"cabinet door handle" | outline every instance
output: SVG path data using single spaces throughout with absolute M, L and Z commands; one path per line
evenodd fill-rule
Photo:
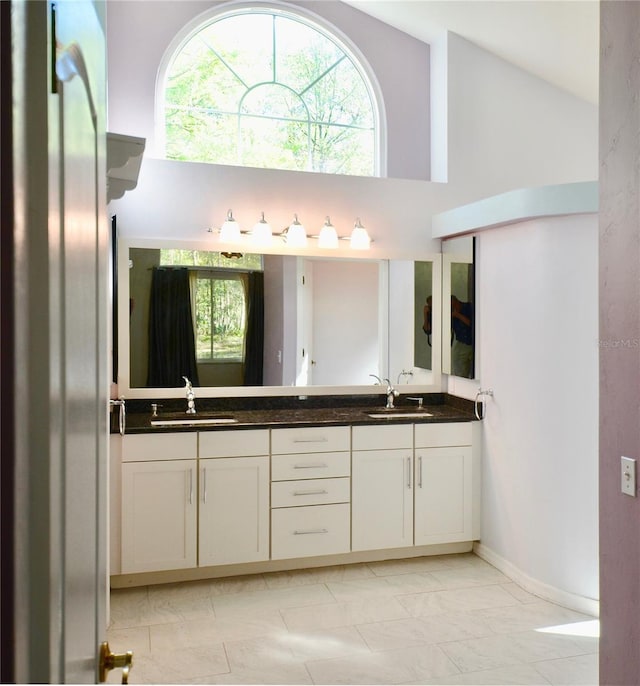
M 207 472 L 206 468 L 202 468 L 203 490 L 203 503 L 206 504 L 207 502 Z
M 314 468 L 318 469 L 323 468 L 328 468 L 328 465 L 325 463 L 319 463 L 317 464 L 298 464 L 294 465 L 293 469 L 309 469 Z
M 291 494 L 294 496 L 302 496 L 317 495 L 321 495 L 328 494 L 328 491 L 324 489 L 318 489 L 314 490 L 295 491 Z
M 294 530 L 293 535 L 298 535 L 319 534 L 324 534 L 328 533 L 328 529 L 324 528 L 320 529 L 298 530 Z
M 193 504 L 193 468 L 189 469 L 189 505 Z
M 407 457 L 406 459 L 407 469 L 407 485 L 408 489 L 411 489 L 411 485 L 412 481 L 411 476 L 411 457 Z
M 422 460 L 422 456 L 418 456 L 419 477 L 419 488 L 421 488 L 422 490 L 423 484 L 423 479 Z
M 293 439 L 293 443 L 321 443 L 328 442 L 328 438 L 326 437 L 311 437 L 313 438 L 301 439 Z

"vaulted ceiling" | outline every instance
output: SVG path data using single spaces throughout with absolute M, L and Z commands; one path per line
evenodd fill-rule
M 594 103 L 598 101 L 599 27 L 599 0 L 345 0 L 349 4 L 426 42 L 430 42 L 435 31 L 444 28 L 458 34 L 500 57 L 581 98 Z

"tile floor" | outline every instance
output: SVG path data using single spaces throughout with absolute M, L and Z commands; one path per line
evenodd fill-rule
M 186 684 L 598 684 L 597 621 L 590 617 L 545 601 L 526 592 L 493 567 L 471 553 L 273 573 L 112 591 L 109 639 L 113 651 L 134 650 L 134 664 L 129 683 Z M 113 671 L 108 682 L 117 683 L 120 675 Z

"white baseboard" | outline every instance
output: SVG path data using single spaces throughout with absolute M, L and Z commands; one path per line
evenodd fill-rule
M 474 551 L 477 555 L 502 572 L 527 591 L 541 598 L 579 612 L 587 614 L 595 617 L 599 617 L 599 600 L 571 593 L 542 582 L 527 575 L 510 562 L 499 555 L 482 543 L 476 542 L 474 546 Z

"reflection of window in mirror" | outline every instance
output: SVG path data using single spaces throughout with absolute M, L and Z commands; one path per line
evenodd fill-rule
M 433 263 L 416 261 L 414 265 L 414 350 L 414 365 L 419 368 L 432 370 L 433 341 Z
M 386 261 L 316 258 L 276 255 L 249 255 L 227 257 L 215 251 L 171 250 L 126 246 L 129 263 L 128 304 L 124 289 L 120 304 L 127 312 L 129 337 L 120 354 L 129 359 L 129 388 L 176 388 L 184 386 L 180 370 L 175 383 L 149 384 L 150 352 L 156 346 L 150 345 L 151 289 L 154 270 L 184 268 L 189 272 L 189 301 L 193 326 L 191 337 L 195 352 L 195 376 L 200 387 L 215 387 L 319 385 L 370 385 L 370 374 L 387 375 L 385 342 L 387 338 L 386 311 Z M 250 328 L 253 320 L 250 282 L 257 272 L 264 276 L 262 325 Z M 306 379 L 301 379 L 297 363 L 299 354 L 308 367 Z M 248 371 L 257 366 L 261 368 L 261 379 L 253 375 L 248 384 Z M 178 354 L 171 355 L 166 348 L 166 367 L 172 366 Z M 305 269 L 298 273 L 299 263 Z
M 247 341 L 251 332 L 249 312 L 254 293 L 249 274 L 262 271 L 262 255 L 246 255 L 239 257 L 226 257 L 220 252 L 131 248 L 130 291 L 130 371 L 132 387 L 182 385 L 182 376 L 187 374 L 187 369 L 177 370 L 175 383 L 161 383 L 149 378 L 153 364 L 151 353 L 160 355 L 162 359 L 174 358 L 184 345 L 175 330 L 165 340 L 168 347 L 162 354 L 162 342 L 150 334 L 150 323 L 153 319 L 152 304 L 154 297 L 154 273 L 160 270 L 169 270 L 182 267 L 188 270 L 188 302 L 180 302 L 162 285 L 160 316 L 165 317 L 174 306 L 180 309 L 189 308 L 192 324 L 185 336 L 191 337 L 195 355 L 195 368 L 187 375 L 197 377 L 197 386 L 245 385 L 247 371 L 253 368 L 248 362 L 252 347 Z M 261 360 L 262 349 L 257 354 Z
M 476 327 L 475 294 L 475 238 L 465 237 L 443 242 L 443 372 L 468 379 L 475 377 L 475 331 Z

